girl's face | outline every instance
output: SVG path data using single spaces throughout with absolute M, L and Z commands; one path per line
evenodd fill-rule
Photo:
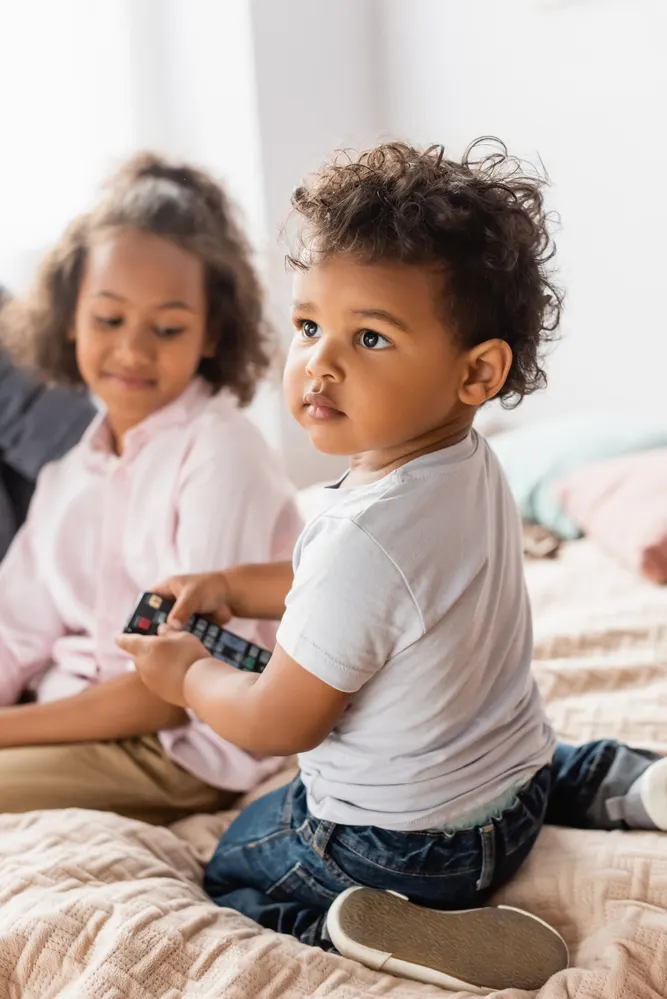
M 88 387 L 106 406 L 111 429 L 120 450 L 123 435 L 154 412 L 176 399 L 189 384 L 203 356 L 212 356 L 215 346 L 207 332 L 207 306 L 203 265 L 197 257 L 168 240 L 134 228 L 117 228 L 99 232 L 89 249 L 70 336 L 75 342 L 77 362 L 82 378 Z

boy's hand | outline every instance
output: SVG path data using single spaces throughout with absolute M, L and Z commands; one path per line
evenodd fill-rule
M 148 689 L 166 702 L 182 707 L 187 707 L 183 689 L 185 677 L 190 668 L 195 662 L 209 658 L 209 654 L 199 640 L 189 633 L 171 632 L 163 636 L 152 637 L 129 634 L 123 634 L 116 639 L 116 644 L 134 659 L 137 672 Z
M 229 605 L 230 601 L 229 587 L 224 573 L 208 573 L 173 576 L 154 588 L 156 593 L 164 597 L 176 600 L 168 619 L 168 628 L 179 630 L 183 628 L 193 614 L 205 615 L 220 625 L 225 625 L 234 616 Z

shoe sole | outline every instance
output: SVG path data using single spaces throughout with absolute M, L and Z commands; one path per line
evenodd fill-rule
M 508 988 L 538 990 L 550 977 L 568 967 L 568 949 L 562 937 L 542 920 L 520 910 L 502 906 L 450 912 L 421 907 L 396 894 L 361 888 L 351 888 L 336 899 L 327 916 L 327 931 L 340 955 L 357 960 L 362 964 L 407 978 L 452 989 L 466 989 L 480 995 Z

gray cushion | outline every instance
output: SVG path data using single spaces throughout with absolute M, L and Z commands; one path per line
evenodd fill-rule
M 3 558 L 12 540 L 17 527 L 16 522 L 15 515 L 2 478 L 0 477 L 0 560 Z M 1 477 L 1 464 L 0 466 L 0 475 Z

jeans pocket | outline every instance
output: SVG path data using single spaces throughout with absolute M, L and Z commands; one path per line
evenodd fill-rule
M 267 889 L 266 894 L 277 901 L 296 901 L 310 905 L 328 908 L 344 889 L 334 890 L 322 884 L 309 872 L 304 868 L 301 862 L 298 862 L 277 881 Z

